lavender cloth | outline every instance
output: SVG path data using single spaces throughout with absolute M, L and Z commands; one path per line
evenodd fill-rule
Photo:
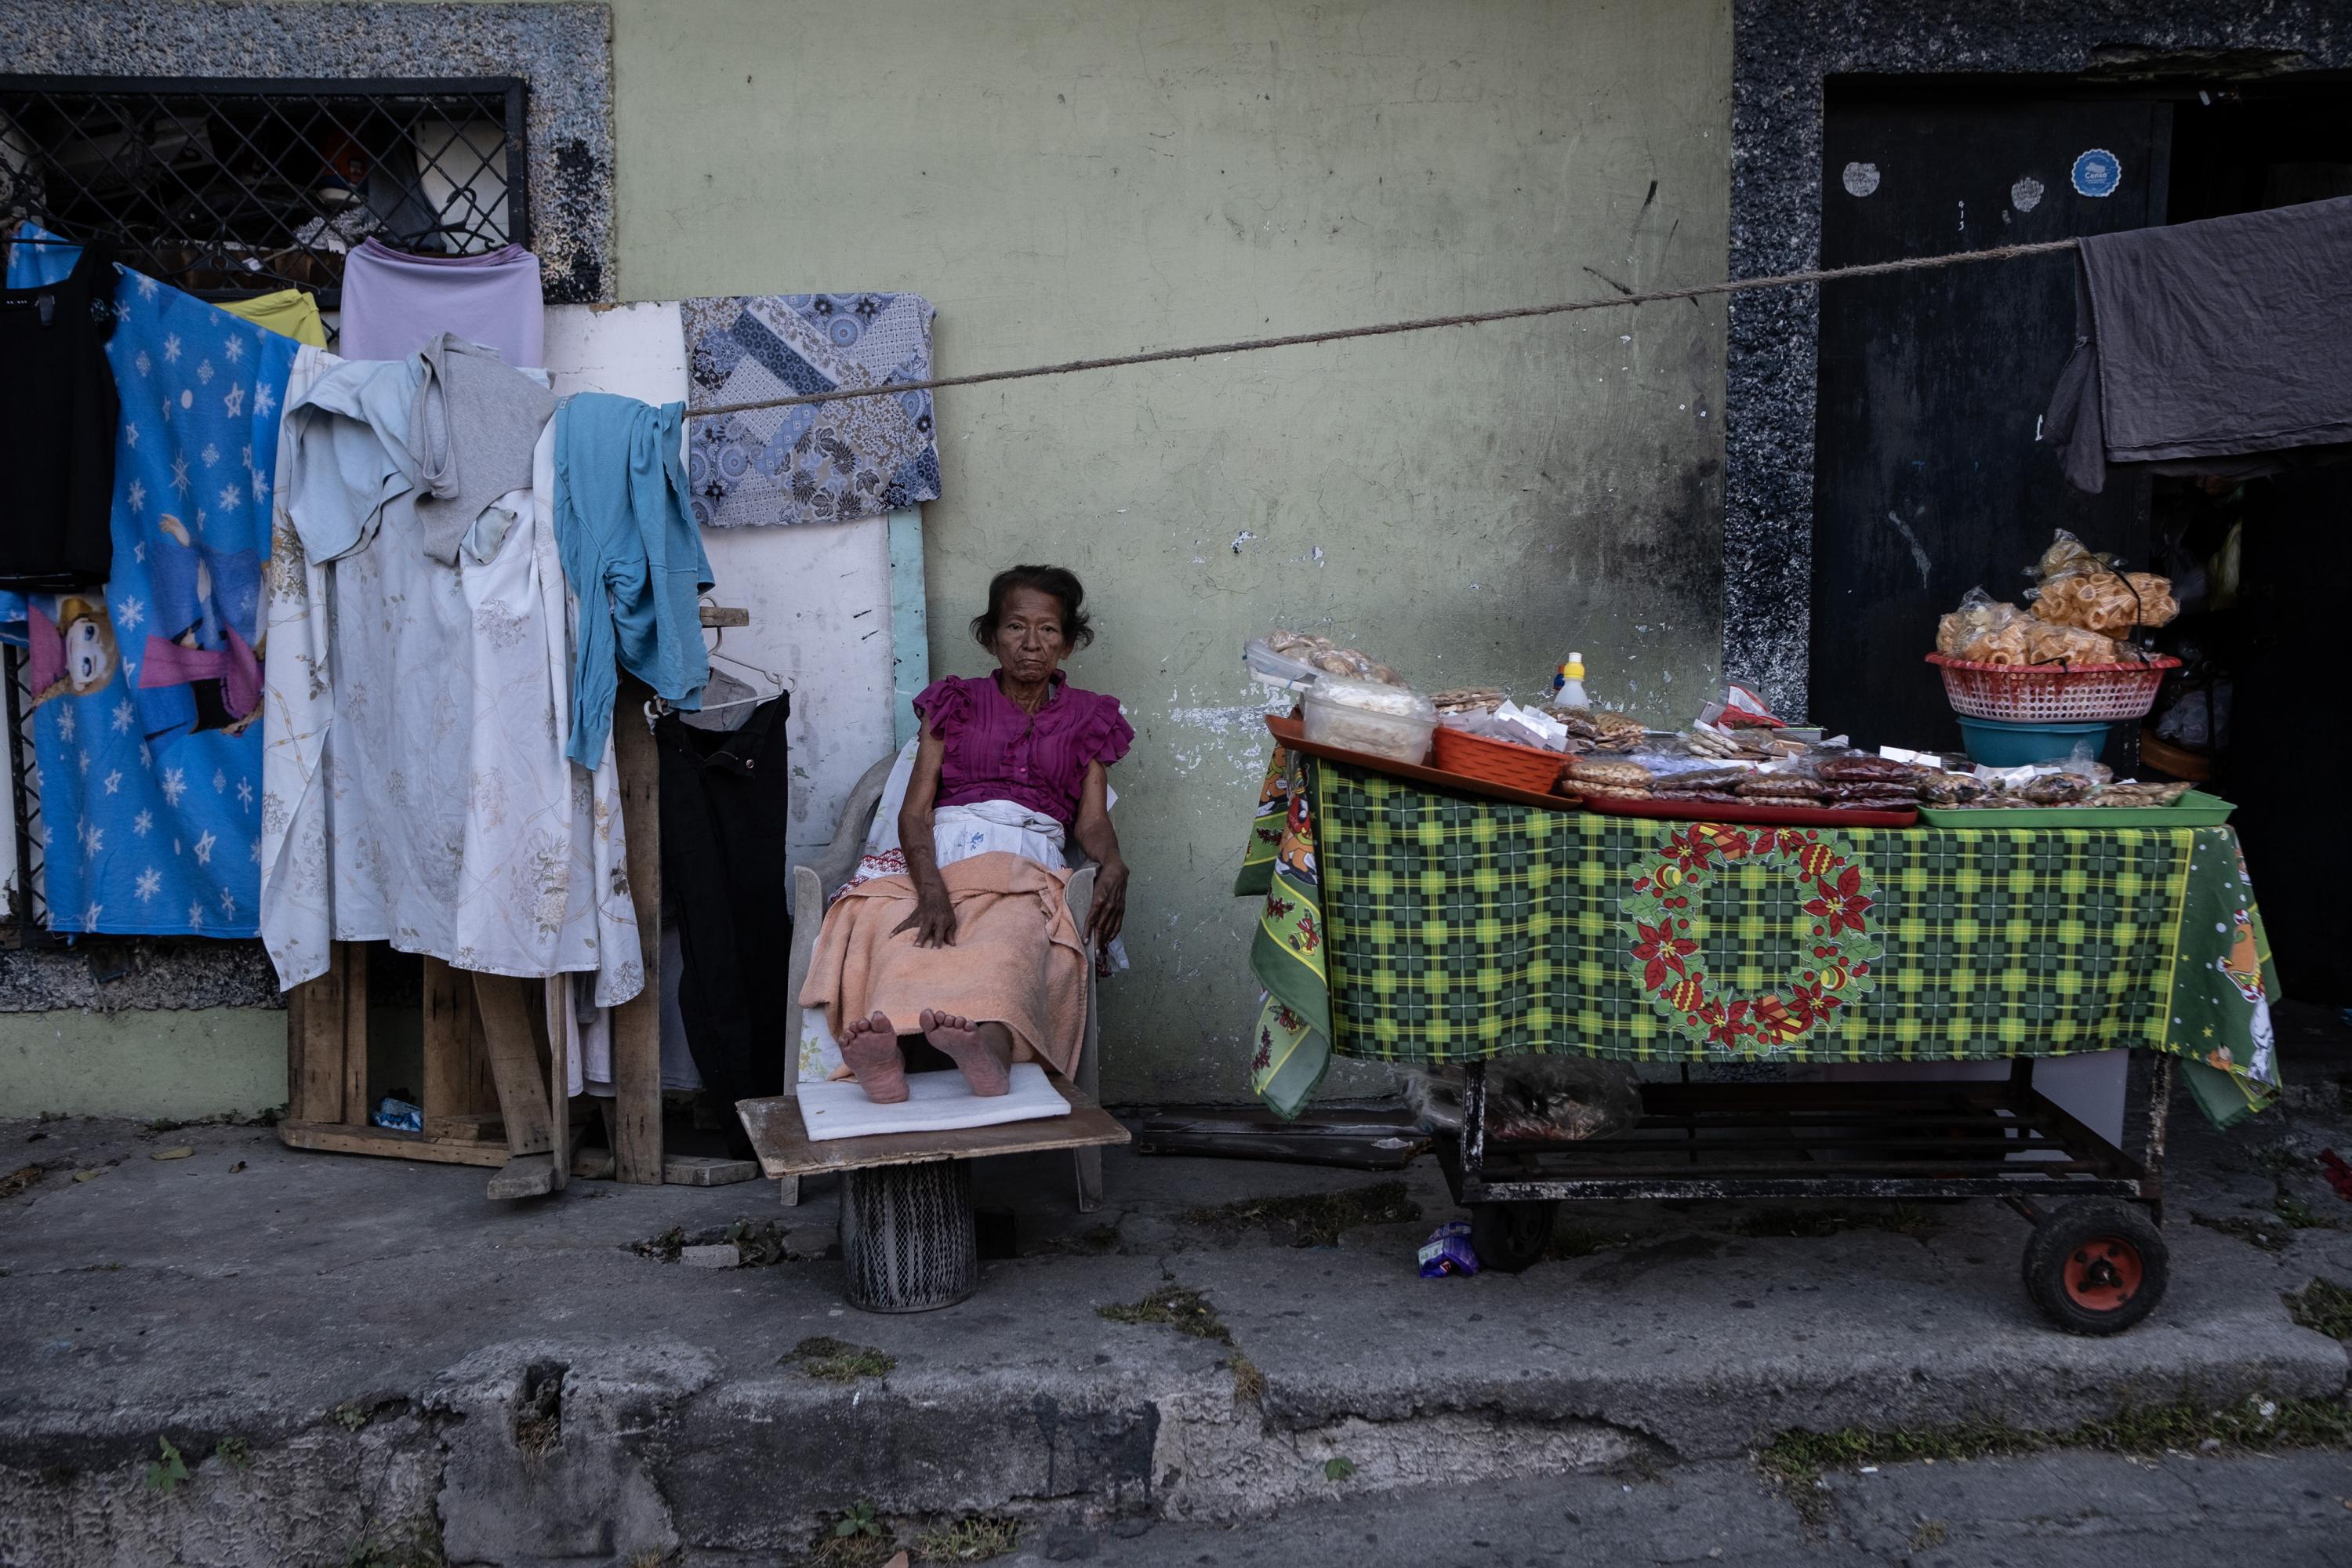
M 948 677 L 934 682 L 914 700 L 929 728 L 942 738 L 944 753 L 935 806 L 941 807 L 989 800 L 1007 800 L 1050 816 L 1068 828 L 1075 821 L 1089 764 L 1098 760 L 1108 767 L 1127 753 L 1134 735 L 1115 698 L 1069 687 L 1062 671 L 1053 674 L 1051 699 L 1033 718 L 1005 697 L 992 675 L 972 679 Z
M 478 255 L 443 257 L 408 255 L 370 238 L 347 255 L 342 285 L 339 353 L 344 359 L 401 359 L 423 350 L 430 339 L 444 331 L 492 349 L 511 367 L 539 367 L 544 363 L 544 312 L 539 258 L 517 244 Z

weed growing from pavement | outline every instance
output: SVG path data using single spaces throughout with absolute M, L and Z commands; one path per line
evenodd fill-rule
M 1811 1490 L 1826 1468 L 1923 1460 L 1962 1460 L 2079 1448 L 2142 1456 L 2198 1449 L 2210 1440 L 2223 1448 L 2259 1452 L 2285 1448 L 2352 1447 L 2352 1409 L 2328 1400 L 2252 1396 L 2237 1405 L 2215 1410 L 2189 1402 L 2124 1411 L 2059 1431 L 2025 1430 L 1994 1419 L 1919 1430 L 1846 1428 L 1828 1433 L 1786 1432 L 1753 1457 L 1767 1475 L 1802 1495 Z
M 723 1227 L 707 1227 L 691 1232 L 677 1226 L 653 1238 L 630 1244 L 628 1249 L 638 1255 L 667 1263 L 678 1263 L 686 1247 L 733 1244 L 737 1248 L 741 1267 L 769 1267 L 782 1263 L 786 1258 L 783 1227 L 774 1220 L 740 1218 Z
M 165 1436 L 158 1436 L 160 1458 L 147 1465 L 144 1475 L 146 1489 L 170 1496 L 174 1494 L 178 1487 L 190 1479 L 190 1471 L 179 1449 Z
M 1231 1332 L 1201 1293 L 1171 1281 L 1133 1304 L 1113 1304 L 1097 1308 L 1098 1317 L 1125 1324 L 1156 1324 L 1167 1326 L 1186 1336 L 1213 1341 L 1226 1347 L 1236 1403 L 1255 1405 L 1261 1403 L 1265 1390 L 1265 1375 L 1238 1347 Z
M 872 1568 L 883 1563 L 894 1551 L 891 1533 L 880 1519 L 875 1503 L 860 1499 L 829 1525 L 813 1546 L 815 1561 L 828 1568 Z
M 919 1534 L 913 1547 L 913 1558 L 923 1563 L 951 1563 L 979 1562 L 1004 1554 L 1018 1546 L 1024 1525 L 1017 1520 L 1002 1515 L 980 1514 L 959 1519 Z
M 1873 1229 L 1916 1238 L 1937 1230 L 1941 1222 L 1916 1205 L 1889 1204 L 1857 1209 L 1778 1207 L 1759 1210 L 1742 1216 L 1732 1226 L 1737 1234 L 1756 1237 L 1822 1237 L 1854 1229 Z
M 2301 1291 L 2288 1294 L 2284 1298 L 2294 1321 L 2299 1325 L 2352 1343 L 2352 1289 L 2315 1277 Z
M 896 1357 L 875 1348 L 855 1345 L 824 1335 L 803 1339 L 780 1361 L 780 1364 L 798 1365 L 805 1375 L 819 1381 L 851 1383 L 863 1379 L 886 1377 L 898 1364 Z
M 1403 1182 L 1383 1182 L 1346 1190 L 1239 1200 L 1216 1206 L 1190 1209 L 1181 1216 L 1183 1223 L 1206 1228 L 1229 1231 L 1260 1228 L 1288 1236 L 1291 1247 L 1335 1246 L 1347 1230 L 1360 1226 L 1418 1221 L 1423 1213 Z
M 40 1163 L 31 1163 L 24 1166 L 0 1178 L 0 1202 L 4 1202 L 19 1196 L 42 1181 L 47 1173 L 47 1167 Z
M 1947 1523 L 1939 1520 L 1924 1520 L 1910 1540 L 1909 1551 L 1923 1552 L 1943 1545 L 1948 1538 L 1949 1531 Z
M 232 1436 L 222 1438 L 215 1447 L 215 1452 L 233 1471 L 241 1474 L 249 1469 L 252 1462 L 248 1441 L 241 1436 Z

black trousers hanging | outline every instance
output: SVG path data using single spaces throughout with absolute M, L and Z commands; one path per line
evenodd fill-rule
M 677 923 L 683 958 L 677 999 L 688 1042 L 705 1089 L 726 1102 L 781 1094 L 800 1012 L 796 998 L 785 994 L 793 931 L 787 846 L 789 779 L 786 695 L 761 703 L 734 732 L 698 729 L 668 713 L 657 721 L 655 732 L 660 769 L 661 844 L 665 900 Z

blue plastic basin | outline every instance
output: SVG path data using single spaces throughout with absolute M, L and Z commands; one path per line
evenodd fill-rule
M 2109 721 L 2036 722 L 2001 721 L 1956 715 L 1969 759 L 1982 766 L 2012 767 L 2069 760 L 2081 742 L 2091 742 L 2093 761 L 2103 752 L 2113 726 Z

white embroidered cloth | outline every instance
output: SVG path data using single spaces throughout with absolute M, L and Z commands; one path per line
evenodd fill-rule
M 618 1005 L 643 988 L 643 968 L 627 880 L 616 772 L 609 744 L 593 775 L 568 764 L 572 606 L 553 538 L 551 422 L 534 452 L 534 484 L 497 502 L 514 518 L 488 562 L 462 552 L 456 567 L 433 563 L 391 508 L 372 540 L 325 565 L 306 559 L 291 488 L 296 426 L 281 425 L 266 648 L 261 933 L 284 987 L 326 972 L 331 941 L 386 940 L 398 950 L 433 954 L 463 970 L 521 977 L 593 971 L 598 1005 Z M 285 402 L 290 406 L 341 360 L 308 346 L 298 356 Z

